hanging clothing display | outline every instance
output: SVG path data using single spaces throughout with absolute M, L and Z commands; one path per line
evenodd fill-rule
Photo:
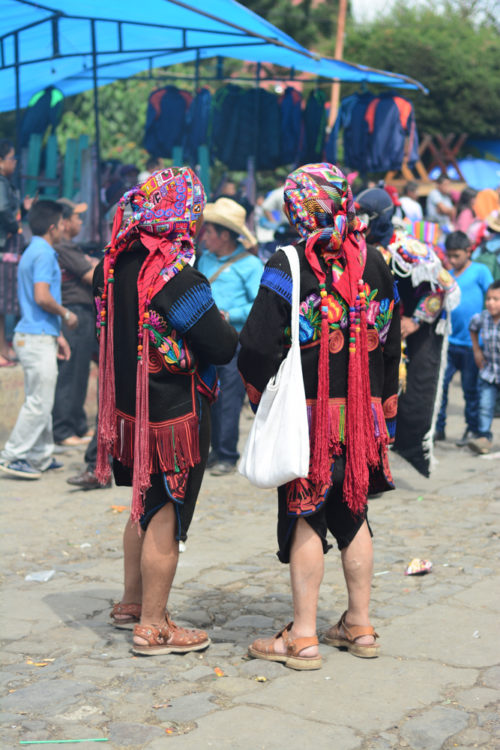
M 212 94 L 208 88 L 202 87 L 197 93 L 193 99 L 186 113 L 186 130 L 183 145 L 185 158 L 191 162 L 195 162 L 198 157 L 198 150 L 199 146 L 207 144 L 208 140 L 208 132 L 212 102 Z
M 320 88 L 310 92 L 304 112 L 304 143 L 300 161 L 303 163 L 310 163 L 321 162 L 323 153 L 327 120 L 326 106 L 326 95 Z
M 143 146 L 152 156 L 170 158 L 174 147 L 182 145 L 186 129 L 186 113 L 192 101 L 192 96 L 189 92 L 180 90 L 173 86 L 167 86 L 151 93 L 149 97 L 146 118 L 145 134 Z
M 152 156 L 171 157 L 174 146 L 183 146 L 185 160 L 194 164 L 198 157 L 198 147 L 205 144 L 210 147 L 211 156 L 218 159 L 230 170 L 241 171 L 248 169 L 248 159 L 253 155 L 255 169 L 271 170 L 279 166 L 307 161 L 316 162 L 322 159 L 326 124 L 325 95 L 320 89 L 311 92 L 304 109 L 302 94 L 289 86 L 281 97 L 263 88 L 244 88 L 228 82 L 213 94 L 206 88 L 201 88 L 194 98 L 187 92 L 170 85 L 151 93 L 148 104 L 144 145 Z
M 285 91 L 279 98 L 280 114 L 280 164 L 295 164 L 299 161 L 299 157 L 303 144 L 304 129 L 302 113 L 303 99 L 302 94 L 292 87 L 287 87 Z
M 368 92 L 349 96 L 342 101 L 337 120 L 328 140 L 326 151 L 328 160 L 336 161 L 337 155 L 337 144 L 339 132 L 343 128 L 344 163 L 362 173 L 383 172 L 400 169 L 404 159 L 411 168 L 418 159 L 418 137 L 414 111 L 412 103 L 403 97 L 386 94 L 375 96 Z

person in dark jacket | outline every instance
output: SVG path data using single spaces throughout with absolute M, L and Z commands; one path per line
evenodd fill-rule
M 317 604 L 324 566 L 323 555 L 328 551 L 327 530 L 335 536 L 340 551 L 348 593 L 348 606 L 338 623 L 326 631 L 325 642 L 366 658 L 378 656 L 377 636 L 368 618 L 373 558 L 371 534 L 367 519 L 367 494 L 393 489 L 386 451 L 395 429 L 400 348 L 399 307 L 391 274 L 379 252 L 366 248 L 355 214 L 351 191 L 342 171 L 328 163 L 304 165 L 287 177 L 284 193 L 287 217 L 303 239 L 296 245 L 300 264 L 300 337 L 302 366 L 310 428 L 311 461 L 308 475 L 278 488 L 278 557 L 282 563 L 290 563 L 294 620 L 271 639 L 258 639 L 248 648 L 251 657 L 280 662 L 294 669 L 315 669 L 321 666 L 316 629 Z M 266 264 L 256 300 L 240 336 L 239 366 L 251 403 L 256 407 L 269 379 L 276 374 L 289 345 L 292 283 L 286 254 L 278 250 Z
M 117 207 L 111 242 L 93 277 L 100 331 L 98 449 L 96 475 L 103 484 L 110 479 L 109 452 L 113 457 L 113 473 L 117 485 L 133 485 L 131 515 L 124 532 L 125 579 L 123 599 L 110 612 L 115 627 L 134 627 L 133 651 L 145 655 L 180 653 L 207 648 L 211 640 L 204 631 L 176 627 L 165 610 L 177 566 L 179 542 L 186 539 L 201 483 L 210 443 L 210 404 L 216 396 L 217 384 L 214 365 L 230 362 L 237 345 L 237 334 L 217 309 L 207 279 L 190 265 L 194 259 L 194 237 L 202 219 L 205 200 L 203 187 L 194 173 L 185 167 L 157 171 L 144 183 L 124 194 Z
M 20 207 L 19 198 L 10 180 L 16 169 L 17 161 L 12 143 L 6 139 L 1 139 L 0 144 L 0 367 L 13 366 L 14 352 L 8 345 L 5 335 L 5 315 L 11 314 L 16 315 L 20 312 L 17 295 L 17 268 L 21 250 L 22 237 L 19 233 L 18 215 Z
M 87 445 L 92 438 L 87 434 L 88 426 L 84 405 L 87 392 L 91 360 L 95 350 L 95 319 L 92 289 L 92 279 L 97 260 L 86 255 L 74 239 L 80 233 L 82 225 L 81 215 L 87 210 L 87 203 L 77 204 L 63 197 L 57 202 L 62 206 L 63 230 L 60 240 L 55 247 L 62 276 L 62 304 L 77 315 L 79 323 L 77 328 L 72 331 L 63 323 L 63 331 L 71 350 L 71 358 L 58 364 L 58 375 L 53 412 L 53 423 L 54 443 L 68 447 Z
M 361 219 L 366 218 L 367 229 L 366 236 L 367 242 L 379 251 L 385 259 L 397 281 L 401 304 L 401 331 L 407 364 L 401 386 L 394 449 L 424 476 L 429 477 L 433 462 L 433 442 L 440 396 L 439 389 L 440 373 L 445 368 L 447 331 L 450 311 L 459 303 L 460 292 L 454 279 L 442 265 L 432 247 L 394 227 L 392 221 L 394 206 L 386 191 L 380 188 L 369 188 L 356 197 Z

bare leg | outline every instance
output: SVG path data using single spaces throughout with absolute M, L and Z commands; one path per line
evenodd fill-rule
M 142 598 L 141 555 L 144 539 L 144 533 L 140 533 L 136 524 L 131 522 L 130 517 L 125 527 L 123 537 L 124 561 L 124 591 L 122 603 L 140 603 Z
M 304 519 L 299 519 L 295 526 L 291 547 L 290 564 L 290 572 L 294 611 L 294 621 L 290 634 L 291 638 L 306 637 L 316 636 L 316 619 L 320 585 L 323 577 L 324 569 L 324 554 L 321 539 Z M 318 652 L 317 646 L 311 646 L 301 651 L 301 656 L 316 656 Z M 275 642 L 275 651 L 279 653 L 285 653 L 285 648 L 281 638 Z
M 178 559 L 178 543 L 175 537 L 176 524 L 175 511 L 172 503 L 168 503 L 155 514 L 149 524 L 144 536 L 141 558 L 142 594 L 142 602 L 141 625 L 161 625 L 165 623 L 165 610 L 173 580 L 175 575 Z M 140 645 L 145 643 L 144 639 L 135 636 L 134 641 Z
M 342 550 L 341 555 L 345 579 L 348 591 L 348 607 L 346 618 L 346 625 L 370 625 L 369 610 L 371 583 L 373 572 L 373 549 L 371 536 L 366 521 L 365 521 L 350 544 Z M 360 645 L 372 645 L 375 641 L 374 636 L 363 636 L 356 640 Z

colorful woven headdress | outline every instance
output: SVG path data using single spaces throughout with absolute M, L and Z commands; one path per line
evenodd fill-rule
M 306 242 L 305 255 L 318 280 L 320 289 L 322 322 L 318 371 L 318 387 L 314 444 L 312 455 L 311 476 L 314 481 L 328 483 L 331 469 L 331 459 L 328 452 L 329 350 L 328 295 L 326 288 L 326 270 L 336 258 L 340 261 L 340 272 L 332 274 L 332 285 L 348 304 L 350 309 L 349 358 L 346 431 L 347 455 L 344 495 L 346 502 L 353 511 L 358 512 L 365 506 L 369 475 L 368 465 L 375 465 L 378 459 L 374 435 L 369 379 L 366 314 L 366 300 L 362 278 L 366 260 L 366 245 L 361 232 L 365 228 L 356 216 L 350 186 L 341 170 L 329 163 L 303 165 L 288 176 L 284 190 L 285 204 L 290 221 Z
M 149 423 L 148 380 L 149 336 L 144 333 L 149 317 L 149 308 L 153 298 L 169 280 L 187 265 L 194 256 L 194 239 L 197 223 L 207 202 L 202 184 L 192 170 L 186 167 L 172 167 L 155 173 L 144 182 L 128 191 L 119 201 L 113 225 L 111 241 L 104 253 L 104 288 L 101 299 L 99 370 L 100 380 L 97 476 L 101 482 L 106 482 L 110 474 L 108 454 L 112 453 L 116 435 L 113 335 L 114 313 L 113 288 L 115 263 L 120 254 L 139 241 L 148 252 L 137 279 L 139 325 L 137 355 L 136 418 L 135 431 L 132 518 L 137 521 L 142 511 L 142 496 L 150 484 L 149 471 Z

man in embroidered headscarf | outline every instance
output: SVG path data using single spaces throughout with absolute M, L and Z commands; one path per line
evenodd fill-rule
M 422 474 L 428 477 L 432 466 L 434 432 L 440 397 L 438 386 L 441 372 L 446 364 L 446 352 L 443 343 L 446 339 L 447 315 L 459 302 L 460 292 L 454 279 L 443 267 L 438 257 L 431 247 L 400 230 L 396 230 L 392 223 L 394 205 L 384 189 L 372 188 L 361 192 L 356 199 L 360 217 L 367 224 L 366 241 L 381 252 L 398 282 L 398 289 L 401 300 L 401 330 L 408 366 L 402 369 L 402 392 L 399 399 L 398 420 L 395 436 L 394 449 Z
M 316 633 L 317 604 L 324 566 L 323 557 L 331 546 L 327 542 L 328 529 L 335 537 L 340 550 L 348 594 L 348 606 L 338 623 L 325 633 L 325 642 L 365 658 L 378 656 L 377 636 L 368 618 L 373 558 L 371 535 L 366 516 L 368 492 L 393 489 L 386 451 L 394 430 L 397 404 L 397 385 L 400 350 L 400 321 L 391 275 L 377 251 L 367 251 L 354 210 L 351 191 L 343 173 L 330 163 L 304 165 L 288 176 L 284 191 L 286 215 L 301 237 L 297 247 L 300 265 L 300 336 L 302 365 L 310 428 L 311 462 L 308 476 L 278 488 L 278 556 L 281 562 L 290 564 L 294 620 L 271 639 L 258 639 L 248 648 L 252 657 L 281 662 L 294 669 L 316 669 L 321 666 Z M 239 365 L 251 404 L 256 408 L 266 384 L 277 371 L 290 343 L 291 281 L 289 264 L 284 253 L 278 250 L 266 264 L 257 298 L 240 337 Z
M 179 653 L 206 648 L 211 643 L 205 631 L 176 627 L 165 611 L 178 560 L 178 543 L 185 540 L 202 479 L 210 442 L 210 404 L 216 396 L 217 382 L 214 365 L 230 361 L 236 348 L 237 334 L 217 309 L 206 278 L 191 267 L 194 259 L 194 236 L 202 220 L 206 197 L 201 183 L 189 168 L 170 168 L 154 173 L 147 181 L 126 193 L 118 204 L 110 245 L 93 278 L 100 335 L 99 372 L 100 376 L 97 475 L 102 484 L 109 480 L 108 453 L 113 456 L 113 470 L 116 484 L 133 486 L 131 517 L 124 531 L 124 594 L 110 614 L 116 628 L 134 628 L 133 651 L 144 655 Z

